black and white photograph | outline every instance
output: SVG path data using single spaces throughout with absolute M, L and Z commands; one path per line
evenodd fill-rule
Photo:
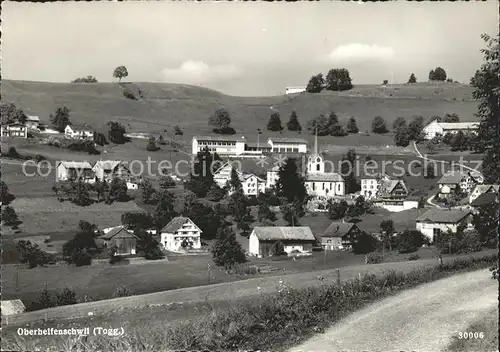
M 215 351 L 248 352 L 499 352 L 500 112 L 500 2 L 487 1 L 144 1 L 3 1 L 1 15 L 1 227 L 1 351 L 104 352 Z

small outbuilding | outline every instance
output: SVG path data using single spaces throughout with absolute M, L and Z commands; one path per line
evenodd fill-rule
M 278 246 L 283 247 L 280 249 L 288 254 L 295 253 L 308 253 L 312 252 L 312 248 L 316 241 L 314 235 L 309 227 L 277 227 L 271 226 L 269 227 L 255 227 L 252 232 L 249 238 L 249 254 L 258 257 L 267 257 L 272 255 L 275 253 Z

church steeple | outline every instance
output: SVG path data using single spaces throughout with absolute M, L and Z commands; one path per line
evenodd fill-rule
M 315 138 L 314 151 L 313 155 L 314 157 L 319 155 L 318 151 L 318 147 L 317 132 L 317 126 L 315 129 Z
M 324 173 L 324 165 L 323 160 L 319 153 L 317 134 L 317 127 L 315 130 L 315 140 L 313 152 L 309 157 L 308 164 L 308 171 L 312 173 Z

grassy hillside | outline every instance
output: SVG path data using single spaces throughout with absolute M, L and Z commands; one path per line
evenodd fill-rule
M 179 124 L 184 131 L 183 139 L 188 141 L 193 135 L 210 134 L 211 129 L 207 124 L 208 117 L 218 108 L 226 108 L 231 114 L 233 126 L 239 134 L 246 134 L 249 140 L 258 139 L 255 132 L 257 128 L 265 129 L 266 124 L 274 108 L 281 113 L 283 124 L 287 121 L 291 111 L 295 109 L 304 128 L 309 119 L 321 113 L 335 112 L 339 115 L 341 122 L 346 122 L 349 116 L 355 116 L 361 131 L 369 131 L 373 117 L 379 115 L 385 118 L 389 125 L 398 116 L 410 117 L 414 115 L 421 115 L 426 118 L 453 112 L 458 113 L 463 121 L 473 121 L 477 105 L 471 98 L 472 90 L 470 86 L 452 83 L 403 85 L 383 87 L 377 85 L 356 87 L 352 90 L 343 92 L 325 92 L 317 94 L 304 93 L 292 96 L 258 97 L 239 97 L 229 96 L 210 89 L 186 85 L 153 83 L 109 83 L 87 84 L 51 83 L 3 80 L 2 85 L 2 101 L 13 102 L 24 110 L 28 114 L 37 115 L 46 122 L 57 107 L 66 106 L 71 110 L 71 120 L 75 123 L 87 123 L 100 130 L 108 120 L 116 120 L 122 122 L 130 132 L 152 132 L 159 133 L 167 129 L 167 136 L 172 133 L 172 126 Z M 373 144 L 378 142 L 373 140 L 359 141 L 357 136 L 324 138 L 328 143 L 346 145 Z M 138 100 L 126 99 L 123 93 L 124 88 L 132 91 Z M 386 144 L 393 139 L 389 136 L 378 136 L 381 144 Z M 282 135 L 297 135 L 285 130 Z M 264 133 L 263 138 L 273 133 Z

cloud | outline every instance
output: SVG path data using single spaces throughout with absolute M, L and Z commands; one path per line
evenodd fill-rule
M 350 43 L 352 44 L 343 45 L 336 47 L 328 56 L 329 61 L 360 60 L 358 61 L 370 60 L 385 60 L 393 58 L 395 54 L 394 50 L 390 47 L 374 45 L 370 45 L 357 43 Z
M 202 61 L 188 60 L 182 63 L 178 68 L 166 68 L 161 71 L 161 77 L 165 80 L 170 82 L 198 84 L 229 79 L 237 77 L 241 75 L 241 71 L 237 66 L 224 64 L 216 65 L 211 66 Z

